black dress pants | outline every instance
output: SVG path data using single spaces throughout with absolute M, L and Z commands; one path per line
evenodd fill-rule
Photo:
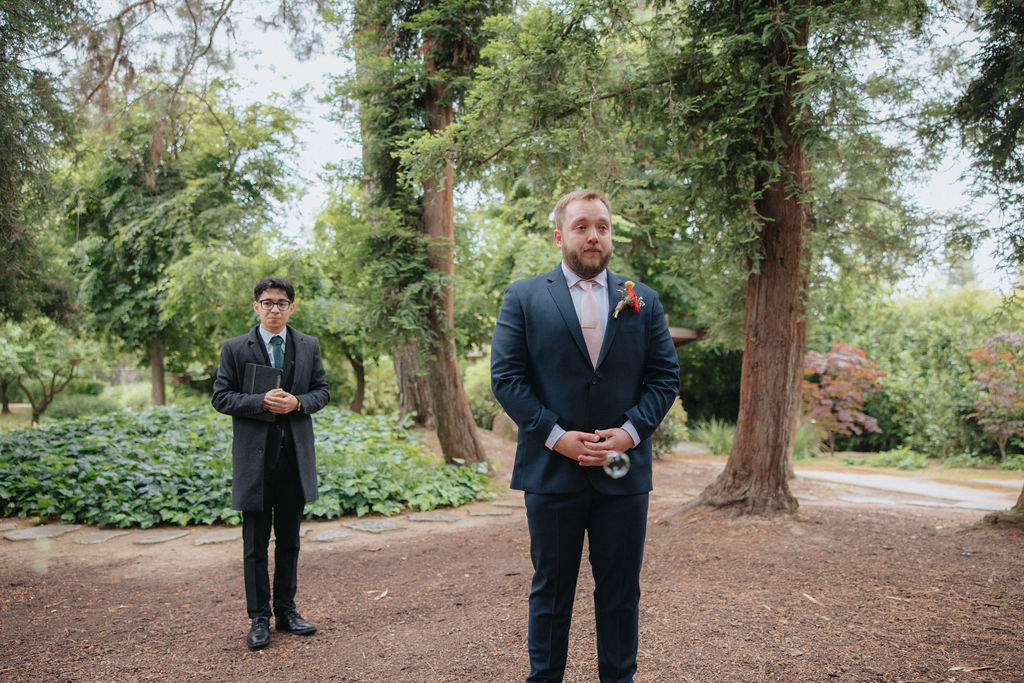
M 294 599 L 297 587 L 297 568 L 300 543 L 299 533 L 304 505 L 304 499 L 299 478 L 294 450 L 282 426 L 276 423 L 271 427 L 267 442 L 264 472 L 264 503 L 262 511 L 243 511 L 244 578 L 247 610 L 250 619 L 272 616 L 271 601 L 273 597 L 273 613 L 296 609 Z M 268 551 L 271 528 L 275 535 L 273 596 L 271 590 L 268 567 Z

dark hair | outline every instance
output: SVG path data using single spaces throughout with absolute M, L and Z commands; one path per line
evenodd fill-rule
M 268 289 L 280 289 L 284 291 L 291 302 L 295 300 L 294 288 L 291 283 L 285 278 L 276 276 L 263 277 L 255 286 L 254 291 L 254 300 L 259 300 L 261 294 Z

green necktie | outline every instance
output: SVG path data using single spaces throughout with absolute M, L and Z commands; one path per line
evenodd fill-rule
M 273 363 L 275 368 L 282 369 L 284 364 L 283 343 L 282 337 L 278 335 L 275 335 L 271 338 L 270 343 L 273 348 Z

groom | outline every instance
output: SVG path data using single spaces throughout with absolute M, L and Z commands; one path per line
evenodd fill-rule
M 528 644 L 531 666 L 528 681 L 562 681 L 566 661 L 569 629 L 585 534 L 588 538 L 593 575 L 599 673 L 601 683 L 633 681 L 638 646 L 639 580 L 645 537 L 649 492 L 652 487 L 650 437 L 670 407 L 679 389 L 677 356 L 656 291 L 606 270 L 612 254 L 611 208 L 607 199 L 595 190 L 578 190 L 561 198 L 554 208 L 555 241 L 562 253 L 562 264 L 552 272 L 512 284 L 507 288 L 492 340 L 492 389 L 499 402 L 520 428 L 511 488 L 524 490 L 534 572 L 529 604 Z M 625 477 L 614 480 L 601 467 L 612 451 L 626 452 L 633 464 Z

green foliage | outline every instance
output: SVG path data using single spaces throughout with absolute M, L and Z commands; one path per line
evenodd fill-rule
M 1012 437 L 1024 437 L 1024 335 L 1004 331 L 984 339 L 982 347 L 970 350 L 967 354 L 972 360 L 973 372 L 972 377 L 977 383 L 980 392 L 973 405 L 974 411 L 965 416 L 976 420 L 999 448 L 1001 458 L 1005 457 L 1007 444 Z
M 805 460 L 812 459 L 822 454 L 825 450 L 826 446 L 821 437 L 820 432 L 811 425 L 804 423 L 800 423 L 797 428 L 794 441 L 793 460 Z
M 949 468 L 959 468 L 978 469 L 993 465 L 997 462 L 994 456 L 982 456 L 971 453 L 953 454 L 943 460 L 943 466 Z
M 491 382 L 489 358 L 486 357 L 469 365 L 464 373 L 464 387 L 467 399 L 476 425 L 483 429 L 491 429 L 495 418 L 502 410 L 491 390 Z
M 670 452 L 680 443 L 689 439 L 690 435 L 687 428 L 688 415 L 680 400 L 677 400 L 670 409 L 662 421 L 651 436 L 653 457 L 658 458 Z
M 728 455 L 731 451 L 736 428 L 734 424 L 715 418 L 708 420 L 702 420 L 695 423 L 690 430 L 690 440 L 705 445 L 712 453 Z
M 167 289 L 170 266 L 206 246 L 217 245 L 247 253 L 261 253 L 276 203 L 286 200 L 293 191 L 284 162 L 295 147 L 295 117 L 273 104 L 234 105 L 230 88 L 220 81 L 210 84 L 202 99 L 195 96 L 183 97 L 173 112 L 158 111 L 147 99 L 127 107 L 108 133 L 100 125 L 111 123 L 107 117 L 97 121 L 67 189 L 66 230 L 76 241 L 78 275 L 82 278 L 81 295 L 98 328 L 128 350 L 147 352 L 157 342 L 173 359 L 209 342 L 205 329 L 193 326 L 189 320 L 162 316 L 161 305 L 166 298 L 184 297 L 205 300 L 211 290 Z M 223 279 L 212 292 L 224 288 Z
M 1008 454 L 1002 461 L 999 466 L 1001 470 L 1015 470 L 1019 471 L 1024 470 L 1024 453 L 1014 453 L 1012 454 Z
M 39 235 L 40 215 L 32 215 L 33 204 L 44 204 L 52 195 L 50 189 L 52 162 L 59 144 L 68 145 L 74 128 L 74 114 L 68 103 L 77 99 L 66 92 L 66 86 L 43 66 L 54 61 L 40 58 L 67 45 L 78 20 L 84 19 L 87 9 L 73 0 L 5 0 L 0 12 L 0 161 L 0 314 L 19 319 L 38 312 L 61 318 L 71 297 L 67 287 L 56 277 L 45 238 Z
M 77 393 L 69 393 L 56 396 L 46 412 L 46 419 L 51 420 L 61 420 L 78 418 L 86 416 L 101 415 L 113 412 L 120 408 L 112 397 Z
M 980 345 L 982 339 L 992 333 L 1001 302 L 998 296 L 973 286 L 935 291 L 917 297 L 900 297 L 890 292 L 882 292 L 846 303 L 846 313 L 828 330 L 832 338 L 841 338 L 866 351 L 887 374 L 881 381 L 886 404 L 882 408 L 893 424 L 895 434 L 905 435 L 900 445 L 936 457 L 944 458 L 965 453 L 994 455 L 997 451 L 978 424 L 961 418 L 971 411 L 977 394 L 970 377 L 971 371 L 967 351 Z
M 735 422 L 738 415 L 742 359 L 742 352 L 709 342 L 697 342 L 681 347 L 678 352 L 680 369 L 680 395 L 685 402 L 692 417 L 701 420 L 717 419 Z
M 68 394 L 77 395 L 100 396 L 104 391 L 105 385 L 102 381 L 98 380 L 79 378 L 75 378 L 68 384 L 67 391 Z
M 208 406 L 191 408 L 167 407 L 47 424 L 40 428 L 15 430 L 0 434 L 0 515 L 57 517 L 64 521 L 124 527 L 163 524 L 191 524 L 237 523 L 241 516 L 230 508 L 231 444 L 230 418 L 214 413 Z M 413 434 L 395 424 L 392 417 L 365 418 L 329 407 L 315 415 L 321 500 L 306 508 L 308 517 L 374 512 L 392 514 L 406 507 L 428 509 L 491 496 L 484 467 L 438 465 L 435 459 L 424 453 Z
M 927 456 L 907 448 L 899 448 L 879 453 L 874 458 L 856 458 L 846 457 L 841 460 L 842 464 L 853 465 L 868 465 L 874 467 L 898 468 L 904 470 L 926 469 L 928 465 Z

